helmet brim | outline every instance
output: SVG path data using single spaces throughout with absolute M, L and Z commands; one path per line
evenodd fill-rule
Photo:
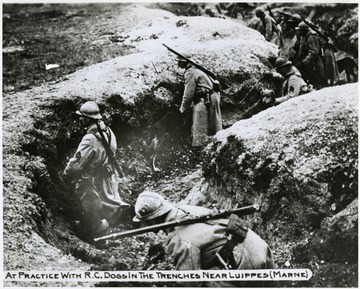
M 283 67 L 287 66 L 292 65 L 292 62 L 291 61 L 287 61 L 287 62 L 279 66 L 275 67 L 276 70 Z
M 141 222 L 145 221 L 152 220 L 161 216 L 167 213 L 172 209 L 174 208 L 174 205 L 172 203 L 168 202 L 167 202 L 161 206 L 158 210 L 154 211 L 151 215 L 147 215 L 142 217 L 137 215 L 134 217 L 133 218 L 133 222 Z
M 90 118 L 98 120 L 101 120 L 102 118 L 101 114 L 100 113 L 92 115 L 88 115 L 83 113 L 81 113 L 78 109 L 75 113 L 80 116 L 84 116 Z

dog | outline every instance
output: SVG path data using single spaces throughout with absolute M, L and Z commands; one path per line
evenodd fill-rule
M 356 72 L 354 72 L 358 70 L 358 65 L 354 58 L 350 57 L 346 56 L 348 57 L 345 57 L 336 61 L 338 67 L 339 73 L 345 72 L 347 78 L 347 82 L 350 83 L 351 81 L 351 76 L 353 77 L 353 81 L 356 82 L 358 78 L 358 76 Z
M 147 140 L 142 140 L 143 151 L 145 155 L 149 160 L 151 169 L 155 173 L 160 171 L 156 164 L 158 155 L 163 151 L 164 146 L 171 143 L 175 141 L 178 143 L 183 144 L 186 140 L 186 134 L 187 128 L 186 121 L 183 116 L 180 112 L 178 106 L 172 105 L 167 111 L 160 119 L 153 122 L 150 127 L 150 134 Z
M 335 53 L 335 57 L 337 64 L 339 73 L 345 72 L 347 79 L 346 78 L 347 82 L 348 83 L 352 82 L 351 77 L 352 75 L 353 79 L 353 82 L 356 82 L 358 78 L 357 72 L 358 70 L 358 65 L 356 60 L 350 55 L 343 51 L 338 51 L 336 52 Z

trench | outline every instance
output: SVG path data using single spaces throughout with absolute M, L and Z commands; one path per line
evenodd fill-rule
M 147 260 L 146 253 L 158 238 L 154 241 L 145 236 L 136 237 L 135 240 L 122 240 L 106 251 L 97 249 L 81 240 L 81 236 L 77 235 L 75 226 L 80 217 L 76 200 L 73 193 L 73 186 L 61 175 L 69 158 L 73 155 L 83 135 L 75 112 L 86 100 L 76 97 L 71 99 L 61 99 L 51 100 L 41 106 L 41 115 L 35 116 L 33 129 L 26 132 L 28 141 L 22 145 L 22 151 L 37 161 L 30 161 L 26 169 L 31 171 L 33 185 L 31 189 L 42 200 L 34 204 L 39 209 L 45 207 L 36 220 L 36 231 L 45 241 L 66 253 L 96 266 L 105 266 L 104 270 L 143 269 Z M 124 201 L 134 205 L 137 195 L 148 186 L 154 186 L 158 182 L 165 179 L 169 180 L 176 175 L 184 175 L 193 170 L 200 160 L 190 148 L 188 128 L 184 122 L 176 119 L 176 113 L 172 113 L 176 107 L 155 99 L 152 95 L 140 95 L 134 105 L 124 102 L 119 95 L 112 95 L 99 105 L 106 122 L 115 133 L 118 144 L 118 149 L 116 158 L 123 170 L 127 180 L 126 184 L 119 186 L 119 192 Z M 151 140 L 155 134 L 159 140 L 158 157 L 155 164 L 159 171 L 152 171 L 151 156 L 153 152 L 151 146 Z M 131 228 L 131 217 L 123 223 L 125 229 Z M 54 228 L 65 228 L 60 236 Z M 163 268 L 169 268 L 169 264 L 165 259 Z M 118 246 L 125 246 L 126 250 L 118 250 Z M 139 248 L 142 253 L 141 258 L 137 258 Z M 110 258 L 115 255 L 119 258 Z

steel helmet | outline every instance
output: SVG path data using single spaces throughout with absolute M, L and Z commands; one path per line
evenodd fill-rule
M 144 191 L 139 195 L 135 205 L 135 212 L 136 216 L 133 219 L 134 222 L 137 222 L 151 220 L 161 216 L 165 214 L 175 207 L 163 197 L 159 194 L 154 192 L 148 191 Z
M 192 55 L 189 53 L 184 53 L 186 52 L 180 54 L 189 59 L 191 59 Z M 189 62 L 183 58 L 179 56 L 177 56 L 177 61 L 180 62 L 178 61 L 183 62 Z
M 291 65 L 293 63 L 287 59 L 283 57 L 278 57 L 276 60 L 275 65 L 275 69 L 277 69 L 283 67 L 287 65 Z
M 310 29 L 310 27 L 303 21 L 301 22 L 300 22 L 298 26 L 297 25 L 296 30 L 303 31 L 309 31 Z
M 93 101 L 88 101 L 82 105 L 78 111 L 76 111 L 76 114 L 90 118 L 98 120 L 102 119 L 102 117 L 100 113 L 100 110 L 97 104 Z
M 258 16 L 266 14 L 265 13 L 263 8 L 256 8 L 255 11 L 255 15 Z

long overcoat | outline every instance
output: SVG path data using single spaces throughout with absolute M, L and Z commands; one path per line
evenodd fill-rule
M 214 84 L 211 78 L 202 71 L 189 64 L 188 63 L 185 73 L 185 86 L 180 111 L 183 112 L 189 111 L 192 107 L 193 112 L 191 133 L 192 131 L 192 146 L 200 146 L 204 145 L 210 136 L 216 134 L 216 132 L 222 129 L 222 121 L 220 105 L 220 93 L 215 91 L 214 90 Z M 209 100 L 210 102 L 207 107 L 207 99 L 200 97 L 209 93 Z
M 228 219 L 217 219 L 201 223 L 197 223 L 185 226 L 178 226 L 169 231 L 164 244 L 167 251 L 173 256 L 175 264 L 177 270 L 219 270 L 224 269 L 220 262 L 214 262 L 215 255 L 224 245 L 227 241 L 226 231 L 228 223 Z M 275 265 L 273 260 L 272 253 L 266 242 L 262 239 L 252 230 L 248 229 L 246 237 L 243 242 L 234 247 L 233 252 L 236 264 L 236 269 L 273 269 Z M 197 206 L 182 205 L 177 206 L 168 213 L 165 221 L 172 221 L 181 219 L 190 216 L 199 216 L 211 213 L 209 209 Z M 242 282 L 216 282 L 216 286 L 224 287 L 237 286 L 243 285 Z
M 74 156 L 69 161 L 64 171 L 64 175 L 70 177 L 75 180 L 75 192 L 76 196 L 80 201 L 86 219 L 91 231 L 96 231 L 102 219 L 105 219 L 111 224 L 118 222 L 116 219 L 124 206 L 129 206 L 122 201 L 118 192 L 118 181 L 114 165 L 110 162 L 108 157 L 96 124 L 92 124 L 88 128 L 79 145 Z M 106 140 L 110 145 L 111 151 L 115 153 L 117 146 L 116 138 L 112 130 L 101 121 L 100 126 Z
M 298 59 L 302 62 L 301 69 L 301 73 L 304 77 L 310 83 L 317 89 L 325 87 L 336 84 L 339 77 L 339 73 L 336 61 L 335 56 L 331 47 L 326 42 L 326 40 L 317 35 L 316 32 L 310 31 L 304 36 L 301 38 L 300 42 L 299 55 Z

